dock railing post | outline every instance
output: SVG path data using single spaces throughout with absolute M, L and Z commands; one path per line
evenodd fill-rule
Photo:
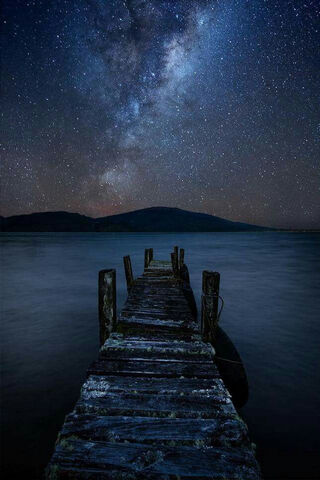
M 106 269 L 99 272 L 98 283 L 98 294 L 99 322 L 100 344 L 101 347 L 109 336 L 116 322 L 116 269 Z
M 131 261 L 130 256 L 125 256 L 123 257 L 125 273 L 127 286 L 127 290 L 129 291 L 133 284 L 134 280 L 132 269 Z
M 219 296 L 220 274 L 217 272 L 203 271 L 202 282 L 202 291 L 201 314 L 201 331 L 204 341 L 208 341 L 213 342 L 215 337 L 216 330 L 218 323 L 218 304 Z

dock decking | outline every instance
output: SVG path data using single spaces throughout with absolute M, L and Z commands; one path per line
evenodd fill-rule
M 204 272 L 204 278 L 209 278 L 208 286 L 204 285 L 202 328 L 195 318 L 195 306 L 182 251 L 179 258 L 176 248 L 171 262 L 152 260 L 152 249 L 146 250 L 144 274 L 133 280 L 130 258 L 124 258 L 129 297 L 117 319 L 115 301 L 115 271 L 105 270 L 100 272 L 99 299 L 101 348 L 98 360 L 91 365 L 79 399 L 72 413 L 67 416 L 57 441 L 54 453 L 46 471 L 46 479 L 183 479 L 256 480 L 260 478 L 259 470 L 248 436 L 247 427 L 239 416 L 221 379 L 214 361 L 214 350 L 210 343 L 202 341 L 217 313 L 217 297 L 210 294 L 210 272 Z

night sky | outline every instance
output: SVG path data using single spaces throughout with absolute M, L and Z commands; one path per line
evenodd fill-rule
M 216 1 L 162 0 L 78 0 L 30 1 L 6 0 L 2 17 L 3 36 L 2 71 L 1 214 L 5 216 L 40 211 L 66 210 L 96 217 L 159 205 L 204 212 L 235 220 L 270 226 L 310 228 L 320 227 L 320 199 L 319 36 L 320 4 L 318 0 L 222 0 Z

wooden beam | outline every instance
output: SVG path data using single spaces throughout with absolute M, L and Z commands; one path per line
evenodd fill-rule
M 106 269 L 99 272 L 98 283 L 98 300 L 99 318 L 100 344 L 102 346 L 109 336 L 116 322 L 116 269 Z

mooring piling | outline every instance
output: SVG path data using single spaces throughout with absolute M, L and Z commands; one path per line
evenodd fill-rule
M 178 246 L 174 246 L 173 252 L 171 254 L 171 260 L 173 273 L 175 277 L 179 277 L 179 248 Z
M 100 345 L 103 345 L 109 336 L 115 325 L 116 321 L 116 269 L 106 269 L 99 272 L 98 281 L 98 303 L 99 319 L 100 341 Z
M 127 288 L 128 293 L 133 284 L 134 280 L 131 262 L 131 260 L 129 255 L 123 257 L 124 267 L 126 280 Z
M 148 249 L 145 249 L 144 254 L 144 268 L 147 268 L 148 266 L 149 260 L 148 256 L 149 258 L 149 254 Z
M 178 277 L 179 275 L 178 261 L 178 257 L 176 252 L 172 252 L 171 255 L 172 270 L 173 272 L 174 277 Z
M 153 248 L 147 248 L 149 249 L 145 249 L 144 262 L 144 268 L 148 268 L 148 267 L 150 263 L 153 259 Z
M 204 340 L 207 341 L 213 342 L 218 322 L 218 306 L 219 296 L 220 274 L 217 272 L 203 271 L 202 280 L 201 317 L 201 329 Z
M 183 248 L 180 248 L 179 262 L 179 266 L 180 272 L 184 264 L 184 256 L 185 252 Z

